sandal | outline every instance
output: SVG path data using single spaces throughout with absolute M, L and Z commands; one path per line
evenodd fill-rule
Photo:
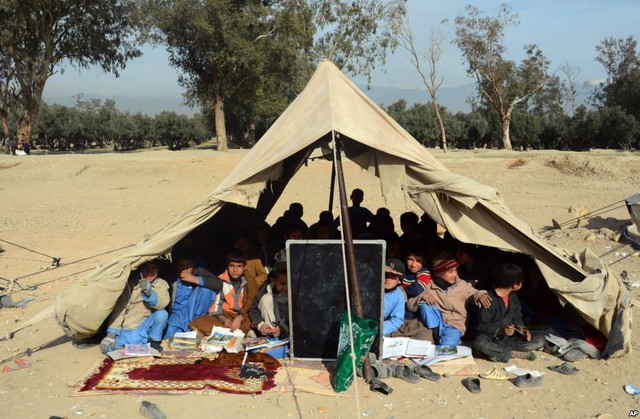
M 476 394 L 481 392 L 480 384 L 480 380 L 478 378 L 474 377 L 468 377 L 464 379 L 461 382 L 465 388 L 472 393 Z
M 514 380 L 514 384 L 518 387 L 536 387 L 542 385 L 542 376 L 534 376 L 529 373 L 518 377 Z
M 91 337 L 75 340 L 72 343 L 73 346 L 78 349 L 87 349 L 99 345 L 100 341 L 96 336 L 91 336 Z
M 380 362 L 373 364 L 371 366 L 373 373 L 374 378 L 378 379 L 383 378 L 388 378 L 393 376 L 392 372 L 388 365 Z
M 423 365 L 415 364 L 409 367 L 413 373 L 424 379 L 432 381 L 438 381 L 441 377 L 441 375 L 432 371 L 432 370 L 428 365 Z
M 393 388 L 387 384 L 380 380 L 376 378 L 375 378 L 370 381 L 370 390 L 372 391 L 376 391 L 384 394 L 387 395 L 391 394 L 393 392 Z
M 570 364 L 565 362 L 565 363 L 558 365 L 549 366 L 548 369 L 567 375 L 572 375 L 578 372 L 580 370 L 579 369 Z
M 417 383 L 420 381 L 420 377 L 416 374 L 412 372 L 412 371 L 408 365 L 398 364 L 392 364 L 388 367 L 390 367 L 393 377 L 400 378 L 410 383 Z
M 503 370 L 499 369 L 495 366 L 494 365 L 492 369 L 481 374 L 480 373 L 480 377 L 484 379 L 501 380 L 507 380 L 510 378 L 509 377 Z

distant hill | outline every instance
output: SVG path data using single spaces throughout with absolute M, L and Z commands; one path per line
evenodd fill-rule
M 191 116 L 199 112 L 199 109 L 193 109 L 183 105 L 183 98 L 178 96 L 168 97 L 155 96 L 141 97 L 131 97 L 124 95 L 107 96 L 86 94 L 82 99 L 99 99 L 103 101 L 110 99 L 115 100 L 117 109 L 123 112 L 137 113 L 139 112 L 153 116 L 163 111 L 173 111 Z M 365 86 L 358 86 L 378 105 L 388 106 L 400 99 L 405 99 L 410 106 L 416 103 L 426 103 L 431 101 L 427 89 L 405 89 L 401 88 L 372 86 L 368 91 Z M 438 99 L 441 105 L 446 107 L 450 112 L 470 112 L 470 107 L 466 101 L 474 92 L 474 83 L 451 88 L 440 88 L 438 92 Z M 76 98 L 71 95 L 67 96 L 44 97 L 44 101 L 49 104 L 59 104 L 64 106 L 73 107 L 76 103 Z

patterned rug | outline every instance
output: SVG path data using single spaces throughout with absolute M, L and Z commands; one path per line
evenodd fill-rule
M 276 386 L 273 375 L 265 380 L 239 377 L 243 354 L 231 354 L 221 353 L 216 359 L 200 358 L 151 358 L 131 359 L 115 362 L 107 357 L 92 371 L 81 382 L 72 394 L 77 396 L 131 392 L 145 394 L 178 394 L 182 393 L 199 394 L 209 394 L 216 391 L 239 394 L 259 394 Z M 265 354 L 253 354 L 248 356 L 247 363 L 255 364 L 274 374 L 280 365 L 275 359 Z

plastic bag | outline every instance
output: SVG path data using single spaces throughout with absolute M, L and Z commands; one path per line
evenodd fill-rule
M 334 378 L 334 388 L 336 392 L 346 391 L 350 386 L 353 381 L 355 373 L 352 366 L 348 318 L 346 311 L 342 317 L 340 324 L 340 331 L 337 360 L 336 361 L 336 372 Z M 378 334 L 379 324 L 376 320 L 363 319 L 353 315 L 352 316 L 354 351 L 356 359 L 356 369 L 359 369 L 373 344 Z

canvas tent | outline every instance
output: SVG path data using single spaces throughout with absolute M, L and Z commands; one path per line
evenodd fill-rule
M 144 262 L 170 252 L 173 246 L 197 228 L 223 226 L 240 213 L 251 213 L 253 217 L 265 218 L 291 178 L 313 153 L 324 152 L 329 156 L 333 138 L 340 136 L 344 156 L 379 178 L 382 194 L 387 202 L 408 196 L 435 221 L 446 228 L 455 238 L 461 241 L 530 255 L 536 262 L 550 287 L 558 296 L 561 302 L 571 304 L 586 321 L 604 333 L 609 339 L 606 355 L 615 356 L 629 351 L 631 334 L 629 299 L 625 288 L 600 260 L 588 251 L 571 259 L 539 238 L 532 228 L 514 216 L 506 206 L 495 189 L 451 172 L 359 89 L 330 62 L 322 62 L 305 88 L 222 183 L 200 203 L 153 236 L 117 259 L 103 264 L 60 294 L 56 299 L 55 314 L 58 322 L 68 335 L 93 334 L 109 314 L 122 290 L 131 271 Z

